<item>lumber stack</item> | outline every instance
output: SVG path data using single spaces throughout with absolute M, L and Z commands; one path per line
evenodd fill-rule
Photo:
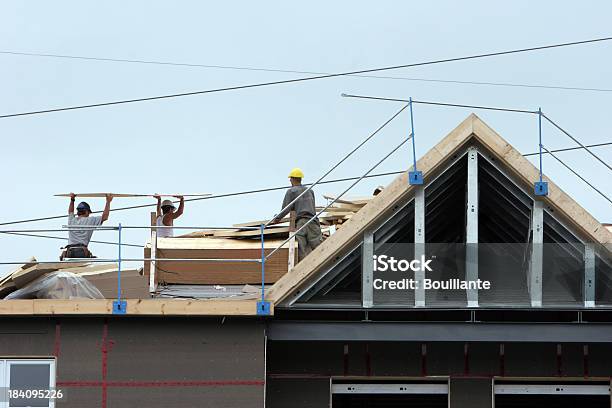
M 231 285 L 236 284 L 261 284 L 261 264 L 257 262 L 159 261 L 156 264 L 156 279 L 158 283 L 169 284 Z M 209 237 L 201 238 L 158 238 L 157 243 L 157 259 L 261 259 L 261 243 L 259 239 L 244 239 Z M 274 283 L 288 271 L 288 245 L 286 244 L 266 261 L 265 278 L 266 283 Z M 279 246 L 284 241 L 280 239 L 266 239 L 264 248 L 266 255 Z M 144 251 L 145 260 L 150 258 L 151 246 L 147 244 Z M 143 275 L 148 276 L 150 272 L 150 262 L 145 262 Z
M 50 273 L 55 272 L 70 272 L 82 277 L 98 288 L 105 298 L 113 299 L 117 297 L 117 275 L 118 269 L 116 264 L 86 263 L 47 263 L 43 264 L 37 263 L 36 258 L 31 258 L 29 262 L 15 269 L 0 281 L 0 299 Z M 147 282 L 142 273 L 142 268 L 122 270 L 122 298 L 149 298 Z
M 323 197 L 331 202 L 337 200 L 318 218 L 324 230 L 333 227 L 337 230 L 339 228 L 354 215 L 364 207 L 373 197 L 340 198 L 330 195 L 324 195 Z M 324 209 L 326 207 L 317 207 L 318 212 Z
M 329 236 L 332 232 L 332 226 L 337 228 L 347 221 L 370 201 L 373 197 L 358 197 L 354 198 L 338 198 L 335 203 L 319 216 L 319 220 L 321 224 L 324 237 Z M 217 230 L 213 229 L 197 231 L 186 234 L 180 236 L 180 238 L 220 238 L 243 239 L 260 239 L 261 233 L 259 229 L 252 229 L 270 221 L 268 220 L 259 220 L 234 224 L 235 229 L 225 229 Z M 289 223 L 289 217 L 285 217 L 280 223 L 268 226 L 264 231 L 264 239 L 284 239 L 288 238 L 290 230 Z M 322 196 L 330 202 L 337 198 L 331 195 Z M 327 206 L 318 206 L 315 211 L 319 212 Z
M 177 259 L 177 261 L 157 261 L 155 267 L 155 280 L 162 285 L 182 284 L 187 285 L 228 285 L 261 284 L 261 264 L 257 262 L 240 262 L 184 261 L 188 259 L 261 259 L 261 232 L 259 228 L 262 224 L 267 224 L 270 220 L 258 220 L 236 224 L 232 229 L 213 229 L 196 231 L 174 238 L 157 238 L 155 259 Z M 340 198 L 319 217 L 322 229 L 323 236 L 327 237 L 368 203 L 372 197 L 347 199 Z M 297 263 L 297 250 L 293 251 L 294 261 L 289 263 L 290 243 L 285 243 L 282 248 L 266 261 L 265 270 L 265 282 L 271 285 L 288 272 L 289 266 Z M 291 229 L 289 216 L 277 223 L 264 228 L 264 246 L 267 255 L 289 238 Z M 151 243 L 147 243 L 144 250 L 144 259 L 151 259 Z M 149 276 L 152 262 L 145 262 L 144 275 Z M 333 196 L 325 195 L 326 200 L 335 200 Z M 320 207 L 316 211 L 320 211 L 325 207 Z

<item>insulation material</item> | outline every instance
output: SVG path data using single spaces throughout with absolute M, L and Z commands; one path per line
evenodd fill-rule
M 8 295 L 5 299 L 74 299 L 78 298 L 93 299 L 102 299 L 104 298 L 101 292 L 84 278 L 71 272 L 51 272 L 37 279 L 18 290 Z
M 84 268 L 75 272 L 97 288 L 102 294 L 104 298 L 113 299 L 117 297 L 118 271 L 116 264 L 103 264 L 107 266 L 105 269 L 98 267 Z M 121 297 L 127 299 L 145 299 L 150 298 L 148 287 L 148 279 L 143 276 L 142 271 L 142 267 L 138 269 L 122 269 L 121 274 Z

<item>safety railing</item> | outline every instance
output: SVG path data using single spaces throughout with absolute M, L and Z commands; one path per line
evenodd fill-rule
M 118 249 L 117 258 L 71 258 L 58 261 L 22 261 L 0 262 L 0 265 L 22 265 L 34 263 L 43 265 L 50 264 L 98 263 L 117 263 L 117 296 L 113 303 L 113 314 L 125 314 L 127 309 L 127 301 L 122 298 L 121 283 L 122 262 L 149 262 L 153 264 L 157 262 L 163 262 L 234 263 L 261 263 L 261 300 L 257 302 L 257 315 L 270 315 L 270 303 L 265 301 L 265 226 L 251 227 L 239 227 L 181 226 L 142 226 L 124 225 L 120 223 L 116 226 L 84 226 L 64 225 L 62 229 L 53 228 L 45 229 L 22 229 L 0 230 L 0 234 L 5 233 L 52 232 L 63 232 L 88 230 L 93 231 L 117 231 L 117 244 Z M 122 254 L 122 236 L 123 230 L 134 229 L 141 229 L 154 230 L 167 228 L 187 230 L 203 230 L 207 229 L 226 230 L 260 230 L 261 257 L 252 259 L 246 258 L 167 258 L 147 257 L 139 258 L 125 258 Z
M 288 242 L 295 238 L 310 224 L 340 199 L 356 185 L 373 171 L 408 141 L 412 139 L 412 153 L 413 165 L 412 170 L 408 174 L 408 183 L 414 185 L 423 184 L 423 174 L 417 170 L 415 136 L 414 127 L 413 104 L 436 105 L 447 107 L 453 107 L 492 110 L 519 113 L 534 114 L 538 116 L 539 180 L 534 183 L 534 194 L 538 196 L 546 196 L 548 192 L 548 183 L 543 180 L 542 159 L 544 153 L 550 154 L 558 160 L 542 143 L 542 119 L 544 119 L 570 138 L 581 148 L 585 150 L 612 171 L 612 167 L 596 155 L 574 137 L 544 114 L 541 109 L 534 111 L 483 106 L 455 104 L 414 100 L 411 98 L 407 100 L 343 94 L 342 96 L 357 98 L 401 102 L 405 105 L 329 169 L 313 183 L 282 209 L 280 213 L 271 220 L 256 227 L 228 227 L 174 226 L 170 227 L 162 226 L 124 226 L 120 223 L 116 226 L 71 226 L 61 229 L 40 229 L 0 230 L 0 233 L 14 234 L 89 229 L 118 231 L 118 259 L 102 259 L 92 258 L 63 260 L 62 263 L 86 262 L 118 262 L 118 291 L 117 298 L 113 303 L 113 312 L 121 314 L 126 311 L 126 302 L 121 297 L 121 262 L 159 262 L 164 261 L 187 262 L 252 262 L 261 264 L 261 300 L 257 302 L 257 314 L 266 315 L 270 313 L 270 304 L 265 299 L 265 269 L 266 261 L 277 252 Z M 182 229 L 228 229 L 259 230 L 261 245 L 261 257 L 257 259 L 214 259 L 164 258 L 151 257 L 147 258 L 122 258 L 121 248 L 128 244 L 122 244 L 122 231 L 128 229 L 150 229 L 154 231 L 165 228 Z M 266 255 L 265 250 L 265 231 L 279 216 L 289 211 L 298 200 L 323 182 L 323 180 L 403 112 L 406 108 L 410 108 L 410 133 L 402 142 L 395 147 L 340 194 L 338 195 L 321 210 L 311 217 L 298 229 L 289 233 L 289 237 Z M 30 262 L 0 262 L 0 265 L 25 264 Z M 610 202 L 612 201 L 589 183 L 586 183 Z M 54 261 L 44 262 L 36 262 L 40 264 L 59 262 Z
M 269 228 L 276 216 L 271 220 L 256 227 L 238 227 L 172 226 L 134 226 L 118 224 L 117 226 L 82 226 L 66 225 L 61 229 L 0 230 L 0 233 L 27 233 L 78 230 L 102 230 L 118 232 L 118 259 L 99 259 L 95 258 L 69 259 L 60 262 L 65 263 L 86 262 L 116 262 L 118 266 L 118 273 L 117 298 L 113 303 L 113 313 L 122 314 L 126 313 L 127 303 L 121 296 L 121 272 L 122 262 L 151 262 L 152 266 L 155 262 L 225 262 L 229 263 L 238 262 L 252 262 L 261 264 L 261 298 L 257 303 L 257 315 L 269 315 L 271 310 L 270 303 L 265 300 L 265 272 L 266 261 L 283 247 L 287 243 L 296 237 L 303 229 L 317 218 L 394 153 L 409 140 L 414 137 L 412 133 L 393 149 L 326 206 L 293 233 L 289 232 L 289 237 L 266 255 L 265 250 L 265 229 Z M 121 250 L 122 246 L 122 231 L 129 229 L 150 229 L 154 231 L 166 228 L 181 229 L 185 230 L 224 229 L 260 230 L 261 254 L 260 259 L 222 259 L 160 258 L 154 257 L 144 258 L 123 258 Z M 318 185 L 330 174 L 410 106 L 412 110 L 412 104 L 407 104 L 388 119 L 327 171 L 281 210 L 280 214 L 290 211 L 293 205 L 302 197 Z M 24 264 L 28 262 L 0 262 L 0 265 L 19 264 Z M 44 262 L 36 262 L 40 264 L 59 262 Z

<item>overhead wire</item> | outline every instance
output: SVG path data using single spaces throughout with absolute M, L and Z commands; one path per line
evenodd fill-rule
M 49 113 L 118 105 L 190 96 L 246 89 L 276 85 L 295 83 L 330 78 L 385 71 L 391 70 L 469 60 L 498 56 L 522 53 L 550 49 L 608 41 L 612 40 L 612 37 L 603 37 L 585 40 L 569 42 L 517 49 L 493 52 L 457 57 L 440 59 L 414 63 L 383 67 L 312 76 L 299 78 L 233 86 L 204 90 L 129 99 L 81 105 L 47 109 L 9 114 L 0 115 L 0 119 Z
M 23 236 L 30 237 L 43 238 L 61 240 L 68 240 L 68 238 L 64 237 L 46 235 L 26 233 L 20 232 L 12 232 L 0 231 L 0 233 L 11 235 Z M 96 243 L 110 245 L 116 245 L 114 246 L 120 245 L 116 242 L 106 241 L 92 240 L 91 239 L 90 243 Z M 126 243 L 121 243 L 121 246 L 136 247 L 143 248 L 143 245 L 132 244 Z
M 239 196 L 253 194 L 285 190 L 292 186 L 278 186 L 273 187 L 250 190 L 200 197 L 185 199 L 185 202 L 206 200 Z M 63 215 L 34 218 L 0 223 L 0 226 L 12 225 L 24 223 L 45 221 L 64 218 L 68 215 Z M 156 203 L 146 204 L 114 208 L 110 208 L 110 212 L 147 208 L 156 206 Z M 385 172 L 367 175 L 365 178 L 374 178 L 398 175 L 405 172 L 405 170 Z M 330 184 L 342 182 L 353 181 L 360 177 L 348 177 L 322 181 L 317 184 Z M 597 144 L 585 145 L 589 148 L 595 148 L 611 146 L 612 142 L 606 142 Z M 551 150 L 549 152 L 562 152 L 581 149 L 581 147 L 570 147 Z M 540 152 L 533 152 L 522 155 L 526 157 L 536 155 Z M 304 183 L 303 186 L 309 186 L 313 183 Z M 93 214 L 103 212 L 101 211 L 94 211 Z
M 298 74 L 315 75 L 327 75 L 331 73 L 327 72 L 283 69 L 259 67 L 241 66 L 219 65 L 150 60 L 136 59 L 128 59 L 101 57 L 91 57 L 87 56 L 39 53 L 10 51 L 2 50 L 0 54 L 10 55 L 53 58 L 125 63 L 184 67 L 214 69 L 248 71 Z M 360 78 L 378 79 L 450 84 L 506 87 L 513 87 L 573 91 L 598 92 L 612 92 L 611 88 L 601 88 L 532 84 L 502 82 L 455 80 L 424 78 L 354 74 L 349 76 Z

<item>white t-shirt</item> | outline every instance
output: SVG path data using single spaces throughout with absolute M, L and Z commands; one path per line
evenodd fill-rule
M 172 237 L 174 236 L 173 229 L 173 228 L 168 227 L 163 224 L 163 214 L 162 216 L 158 216 L 156 220 L 156 225 L 166 227 L 157 229 L 157 237 L 161 238 Z
M 69 231 L 69 236 L 68 245 L 82 245 L 87 246 L 91 239 L 94 229 L 87 228 L 89 229 L 75 229 Z M 78 217 L 73 214 L 69 214 L 68 219 L 68 226 L 98 226 L 102 224 L 102 217 L 98 216 Z

